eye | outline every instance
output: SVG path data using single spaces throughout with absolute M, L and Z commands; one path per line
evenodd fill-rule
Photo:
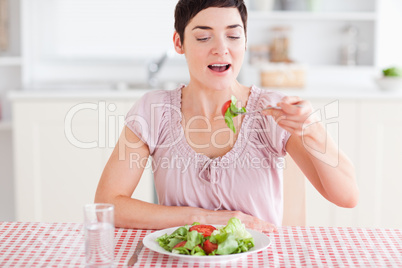
M 206 38 L 196 38 L 197 41 L 204 42 L 209 40 L 209 37 L 204 37 Z
M 240 39 L 240 37 L 238 36 L 228 36 L 229 39 L 236 40 Z

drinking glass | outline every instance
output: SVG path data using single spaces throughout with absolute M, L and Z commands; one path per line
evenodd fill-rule
M 96 204 L 88 204 L 84 206 L 84 219 L 85 241 L 85 247 L 86 267 L 113 267 L 114 255 L 114 206 L 110 204 L 94 203 Z

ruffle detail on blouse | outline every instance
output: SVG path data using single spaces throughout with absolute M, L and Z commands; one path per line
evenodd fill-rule
M 238 137 L 233 148 L 223 156 L 212 159 L 202 154 L 195 152 L 185 139 L 184 130 L 181 123 L 183 119 L 181 108 L 182 90 L 185 85 L 181 85 L 177 90 L 171 92 L 170 103 L 180 111 L 179 113 L 172 110 L 170 114 L 171 126 L 171 136 L 179 142 L 175 146 L 178 155 L 191 159 L 197 171 L 198 179 L 207 185 L 211 189 L 217 200 L 218 204 L 215 209 L 216 210 L 221 209 L 223 202 L 223 198 L 219 195 L 218 190 L 221 178 L 222 169 L 226 165 L 228 166 L 238 159 L 245 150 L 248 137 L 248 132 L 246 132 L 252 122 L 247 114 L 244 118 L 240 129 Z M 258 96 L 256 89 L 252 86 L 249 98 L 247 102 L 246 109 L 254 110 L 257 104 Z
M 198 180 L 202 182 L 217 199 L 213 201 L 216 210 L 222 209 L 225 199 L 222 195 L 220 188 L 222 184 L 221 180 L 226 177 L 221 174 L 228 168 L 232 169 L 236 161 L 241 164 L 249 155 L 259 155 L 259 157 L 270 157 L 270 155 L 280 155 L 283 151 L 287 132 L 280 128 L 280 137 L 269 138 L 272 133 L 265 135 L 259 130 L 269 129 L 277 125 L 271 117 L 258 114 L 244 116 L 237 139 L 232 149 L 223 156 L 212 159 L 203 154 L 197 153 L 187 142 L 182 124 L 183 116 L 181 109 L 182 99 L 182 91 L 185 85 L 182 85 L 176 89 L 168 92 L 168 98 L 166 107 L 170 107 L 169 112 L 165 113 L 169 120 L 163 120 L 163 124 L 168 123 L 168 126 L 164 125 L 160 128 L 164 128 L 163 132 L 168 133 L 167 144 L 171 145 L 171 149 L 175 156 L 185 158 L 192 162 Z M 273 92 L 266 92 L 252 85 L 245 110 L 252 111 L 270 105 L 276 104 L 282 97 L 280 94 Z M 250 146 L 256 146 L 254 149 Z M 259 153 L 263 150 L 263 154 Z
M 260 114 L 256 114 L 254 117 L 254 123 L 251 136 L 249 134 L 249 141 L 252 145 L 257 146 L 259 145 L 261 150 L 265 150 L 267 154 L 273 154 L 276 156 L 286 156 L 286 151 L 285 147 L 288 139 L 290 137 L 290 133 L 280 127 L 275 121 L 273 117 Z M 255 90 L 258 91 L 259 99 L 255 108 L 256 109 L 262 109 L 268 106 L 275 106 L 285 95 L 281 93 L 275 91 L 265 90 L 255 87 Z
M 172 141 L 177 141 L 174 143 L 176 150 L 177 148 L 177 153 L 185 157 L 192 157 L 196 156 L 196 152 L 187 144 L 185 137 L 183 128 L 181 124 L 183 116 L 181 110 L 181 106 L 182 90 L 186 85 L 180 85 L 177 89 L 170 92 L 170 98 L 169 102 L 174 108 L 169 112 L 170 118 L 170 125 L 169 127 Z
M 201 170 L 206 162 L 213 164 L 218 167 L 222 165 L 228 165 L 237 160 L 244 151 L 245 150 L 250 133 L 247 129 L 251 127 L 254 122 L 249 115 L 246 115 L 240 128 L 238 137 L 232 149 L 223 156 L 212 159 L 202 154 L 197 153 L 193 149 L 187 142 L 181 122 L 183 118 L 181 111 L 181 102 L 182 90 L 186 85 L 182 85 L 177 89 L 170 92 L 170 103 L 181 112 L 171 111 L 170 116 L 171 124 L 170 128 L 172 137 L 179 142 L 175 145 L 180 155 L 187 157 L 191 157 L 197 164 L 197 165 Z M 246 106 L 246 110 L 254 110 L 258 105 L 258 101 L 261 90 L 253 85 L 250 91 L 250 95 Z

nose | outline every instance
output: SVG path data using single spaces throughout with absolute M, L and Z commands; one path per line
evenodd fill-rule
M 228 54 L 228 46 L 225 39 L 223 38 L 216 38 L 213 46 L 212 53 L 216 55 L 224 55 Z

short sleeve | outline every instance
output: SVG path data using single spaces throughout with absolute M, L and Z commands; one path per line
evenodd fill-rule
M 157 146 L 161 130 L 161 123 L 164 117 L 165 109 L 168 100 L 167 91 L 162 90 L 148 92 L 144 95 L 137 101 L 126 115 L 125 124 L 128 128 L 146 144 L 148 145 L 151 156 Z
M 279 156 L 286 156 L 286 144 L 290 136 L 290 133 L 282 128 L 277 124 L 272 116 L 261 115 L 260 126 L 261 130 L 259 134 L 259 137 L 264 144 L 272 152 Z M 275 91 L 267 90 L 262 90 L 257 107 L 257 109 L 264 108 L 268 106 L 276 106 L 281 100 L 285 95 L 281 93 Z

